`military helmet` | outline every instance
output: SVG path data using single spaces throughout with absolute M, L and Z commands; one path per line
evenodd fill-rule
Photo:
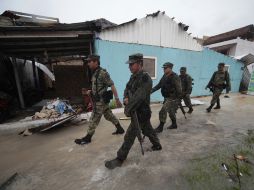
M 127 64 L 140 63 L 142 64 L 143 58 L 143 54 L 139 53 L 135 53 L 137 54 L 133 54 L 129 56 L 129 60 L 125 63 Z
M 168 67 L 172 69 L 174 65 L 172 63 L 168 62 L 167 62 L 163 64 L 162 68 L 167 68 Z
M 186 67 L 182 67 L 181 66 L 180 71 L 185 71 L 186 73 L 187 68 Z
M 218 66 L 223 66 L 224 68 L 225 64 L 226 63 L 219 63 Z

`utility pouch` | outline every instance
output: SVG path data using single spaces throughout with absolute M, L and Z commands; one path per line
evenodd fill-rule
M 105 104 L 108 104 L 109 103 L 112 98 L 113 100 L 113 94 L 111 90 L 107 91 L 106 91 L 102 94 L 102 98 Z

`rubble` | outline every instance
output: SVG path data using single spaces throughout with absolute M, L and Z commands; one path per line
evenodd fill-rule
M 33 115 L 33 120 L 45 118 L 49 119 L 50 118 L 57 118 L 64 114 L 65 113 L 71 114 L 75 113 L 75 112 L 69 104 L 65 101 L 61 100 L 57 98 L 58 99 L 53 100 L 49 102 L 48 101 L 46 106 L 43 106 L 42 110 L 40 112 L 36 112 L 34 116 Z

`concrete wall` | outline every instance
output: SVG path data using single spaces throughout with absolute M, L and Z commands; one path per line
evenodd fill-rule
M 237 41 L 237 45 L 235 53 L 235 56 L 239 56 L 249 54 L 249 53 L 254 54 L 254 42 L 251 42 L 247 40 L 243 40 L 238 38 Z
M 96 53 L 101 56 L 101 63 L 102 67 L 106 68 L 114 81 L 116 86 L 119 93 L 119 97 L 122 98 L 124 89 L 127 81 L 129 80 L 130 74 L 128 67 L 125 63 L 129 55 L 137 52 L 142 53 L 146 56 L 150 56 L 157 57 L 157 78 L 153 80 L 153 85 L 158 83 L 163 74 L 163 70 L 161 68 L 164 62 L 170 61 L 175 64 L 173 70 L 178 73 L 181 66 L 186 66 L 190 75 L 194 78 L 194 84 L 192 96 L 196 96 L 207 95 L 211 93 L 204 89 L 213 73 L 217 68 L 217 64 L 220 62 L 224 62 L 228 65 L 230 65 L 230 69 L 229 71 L 231 76 L 232 90 L 233 92 L 237 92 L 239 89 L 240 81 L 242 77 L 242 72 L 241 67 L 243 67 L 243 64 L 227 56 L 218 53 L 213 51 L 206 48 L 201 52 L 177 49 L 169 48 L 165 48 L 153 46 L 123 43 L 116 42 L 112 42 L 100 40 L 95 40 Z M 152 95 L 152 100 L 163 100 L 159 91 Z

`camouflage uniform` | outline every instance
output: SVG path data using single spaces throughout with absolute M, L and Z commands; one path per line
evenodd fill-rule
M 159 113 L 159 118 L 160 122 L 165 123 L 166 121 L 167 115 L 167 111 L 169 114 L 169 118 L 170 116 L 171 120 L 176 120 L 176 112 L 178 108 L 179 103 L 179 99 L 181 96 L 182 90 L 181 86 L 180 79 L 177 74 L 173 72 L 170 76 L 167 76 L 164 74 L 159 83 L 152 89 L 152 93 L 160 89 L 161 89 L 161 92 L 164 98 L 164 102 L 162 107 Z
M 128 98 L 128 103 L 125 107 L 125 114 L 128 115 L 134 110 L 136 110 L 141 129 L 143 134 L 148 137 L 151 142 L 154 146 L 160 146 L 159 140 L 154 130 L 151 125 L 150 120 L 151 115 L 150 102 L 150 94 L 152 86 L 152 81 L 150 77 L 147 73 L 141 71 L 138 73 L 132 75 L 129 81 L 126 86 L 124 93 L 124 98 Z M 124 141 L 117 153 L 117 158 L 121 160 L 125 160 L 135 140 L 138 131 L 136 127 L 131 123 L 125 134 Z M 129 90 L 132 94 L 132 96 L 129 95 Z
M 192 91 L 192 77 L 190 75 L 186 74 L 182 75 L 180 75 L 182 90 L 182 97 L 186 106 L 190 109 L 192 109 L 191 101 L 190 96 L 190 95 Z
M 124 93 L 124 101 L 126 105 L 124 110 L 125 116 L 131 116 L 131 122 L 128 128 L 124 137 L 124 141 L 117 153 L 117 157 L 115 159 L 105 162 L 105 166 L 109 169 L 113 169 L 121 166 L 123 162 L 126 158 L 137 136 L 141 143 L 142 139 L 140 132 L 140 129 L 144 135 L 148 137 L 153 146 L 151 147 L 153 151 L 161 150 L 162 148 L 159 140 L 154 130 L 151 125 L 150 120 L 151 115 L 150 102 L 150 96 L 152 85 L 152 81 L 150 76 L 146 73 L 141 70 L 143 62 L 143 54 L 139 54 L 134 54 L 129 56 L 129 60 L 127 62 L 132 73 L 131 77 L 126 86 Z M 139 126 L 135 126 L 136 122 L 138 122 Z
M 209 108 L 207 108 L 207 111 L 210 112 L 213 106 L 217 103 L 217 107 L 214 109 L 219 109 L 220 107 L 220 100 L 219 96 L 220 96 L 224 88 L 225 89 L 226 89 L 227 94 L 231 89 L 230 77 L 228 72 L 226 71 L 216 71 L 212 76 L 207 86 L 206 87 L 211 89 L 213 93 L 213 98 L 212 96 L 211 104 Z M 222 63 L 218 65 L 222 65 L 225 66 Z
M 103 114 L 105 118 L 105 119 L 111 122 L 115 125 L 119 123 L 118 119 L 114 116 L 108 104 L 105 104 L 102 98 L 101 98 L 103 93 L 108 90 L 106 89 L 114 84 L 113 81 L 112 81 L 108 72 L 104 69 L 100 67 L 99 66 L 93 74 L 92 79 L 92 98 L 94 103 L 93 110 L 91 117 L 89 121 L 89 127 L 87 133 L 92 136 L 95 132 L 95 130 L 99 123 L 102 116 Z
M 74 141 L 77 144 L 82 145 L 90 143 L 93 135 L 95 132 L 96 127 L 97 127 L 102 116 L 103 114 L 105 118 L 106 119 L 112 122 L 115 126 L 116 127 L 116 131 L 112 133 L 112 135 L 123 134 L 124 130 L 120 124 L 117 118 L 114 116 L 109 107 L 108 104 L 113 95 L 111 94 L 114 93 L 115 97 L 117 93 L 114 84 L 106 70 L 100 67 L 100 56 L 95 54 L 93 54 L 88 56 L 87 61 L 90 68 L 90 69 L 94 71 L 91 82 L 92 82 L 92 88 L 90 94 L 91 97 L 93 101 L 93 111 L 91 117 L 89 121 L 89 125 L 87 133 L 83 138 L 79 138 Z M 115 92 L 107 91 L 108 87 L 111 87 L 112 91 L 114 91 Z

